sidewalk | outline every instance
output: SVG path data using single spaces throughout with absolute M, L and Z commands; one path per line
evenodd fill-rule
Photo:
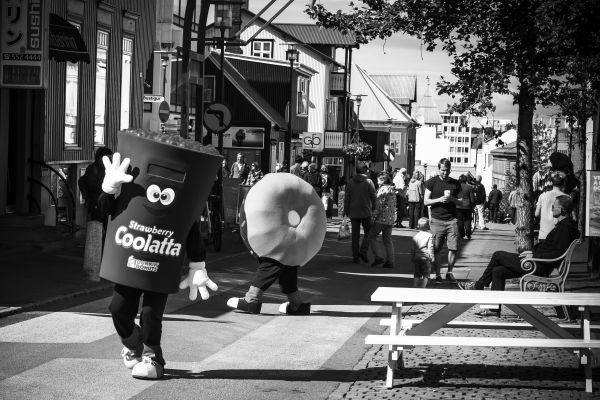
M 361 361 L 354 367 L 354 381 L 342 383 L 330 396 L 329 400 L 398 399 L 412 398 L 419 399 L 583 399 L 599 398 L 600 382 L 594 381 L 594 393 L 584 393 L 584 372 L 578 368 L 577 359 L 572 352 L 564 349 L 550 349 L 534 348 L 530 349 L 510 348 L 449 347 L 425 346 L 407 349 L 403 352 L 404 368 L 395 374 L 394 387 L 389 389 L 385 385 L 388 351 L 388 346 L 375 345 L 369 347 Z M 513 226 L 506 224 L 488 224 L 489 231 L 476 230 L 472 239 L 463 243 L 454 271 L 457 279 L 477 279 L 485 268 L 493 252 L 497 250 L 515 251 Z M 600 292 L 600 280 L 591 281 L 587 272 L 587 241 L 576 249 L 566 289 L 570 291 Z M 539 334 L 534 331 L 484 330 L 445 328 L 440 331 L 449 335 L 482 336 L 519 335 L 523 337 L 534 337 Z M 479 307 L 473 307 L 459 319 L 470 320 L 514 322 L 519 318 L 509 310 L 503 309 L 501 317 L 482 317 L 477 314 Z M 423 319 L 439 309 L 441 305 L 417 304 L 407 308 L 411 318 Z M 388 334 L 388 327 L 380 327 L 369 334 Z M 598 377 L 598 357 L 595 357 L 593 377 Z M 445 281 L 439 288 L 455 289 L 457 287 Z M 554 310 L 549 307 L 543 310 L 546 315 L 554 315 Z M 515 283 L 507 285 L 507 290 L 519 290 Z M 600 320 L 600 313 L 595 313 L 593 319 Z M 383 312 L 388 313 L 388 307 L 382 307 Z M 404 235 L 402 228 L 397 234 Z

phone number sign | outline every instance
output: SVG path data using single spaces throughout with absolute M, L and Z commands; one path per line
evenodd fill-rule
M 0 86 L 22 88 L 43 88 L 45 84 L 44 74 L 45 62 L 44 54 L 47 46 L 44 45 L 46 36 L 46 29 L 43 0 L 0 0 Z

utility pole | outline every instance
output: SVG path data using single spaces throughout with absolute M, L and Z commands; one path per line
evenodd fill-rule
M 196 5 L 196 1 L 192 0 L 188 0 L 186 6 L 184 21 L 182 59 L 182 84 L 183 100 L 180 124 L 180 136 L 184 138 L 188 138 L 189 122 L 189 112 L 191 99 L 190 90 L 190 73 L 189 69 L 191 44 L 191 28 Z

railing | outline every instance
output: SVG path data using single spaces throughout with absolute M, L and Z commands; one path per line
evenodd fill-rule
M 76 226 L 75 218 L 76 212 L 76 205 L 75 198 L 71 189 L 67 181 L 60 172 L 45 162 L 36 160 L 28 159 L 28 162 L 32 164 L 36 164 L 49 169 L 56 174 L 59 178 L 63 182 L 67 192 L 72 206 L 69 214 L 69 209 L 67 209 L 67 221 L 66 225 L 70 227 L 72 236 L 76 235 L 75 234 Z M 55 205 L 56 214 L 58 219 L 58 206 L 57 201 L 49 188 L 38 181 L 30 177 L 27 179 L 34 183 L 38 183 L 45 189 L 49 192 L 52 198 Z
M 325 132 L 324 135 L 324 148 L 326 148 L 341 149 L 344 143 L 344 132 Z
M 344 73 L 336 72 L 330 72 L 330 91 L 347 91 L 347 85 L 344 85 Z

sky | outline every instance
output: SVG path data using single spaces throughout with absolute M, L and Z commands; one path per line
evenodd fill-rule
M 404 74 L 417 76 L 417 102 L 420 101 L 426 90 L 426 77 L 430 77 L 432 95 L 437 106 L 442 111 L 454 100 L 447 96 L 438 96 L 436 92 L 435 83 L 440 80 L 440 76 L 452 81 L 451 66 L 451 58 L 441 51 L 429 52 L 422 48 L 418 39 L 398 33 L 385 41 L 381 40 L 374 41 L 353 50 L 352 63 L 364 69 L 370 74 Z M 308 17 L 304 12 L 306 0 L 295 0 L 284 12 L 275 19 L 274 23 L 317 23 Z M 498 119 L 508 119 L 516 123 L 518 111 L 517 107 L 512 104 L 513 100 L 512 96 L 498 96 L 493 99 L 497 110 L 488 117 Z M 330 11 L 346 10 L 350 0 L 320 0 Z M 267 20 L 287 2 L 287 0 L 276 0 L 274 4 L 261 16 Z M 250 11 L 257 13 L 271 0 L 249 0 Z

